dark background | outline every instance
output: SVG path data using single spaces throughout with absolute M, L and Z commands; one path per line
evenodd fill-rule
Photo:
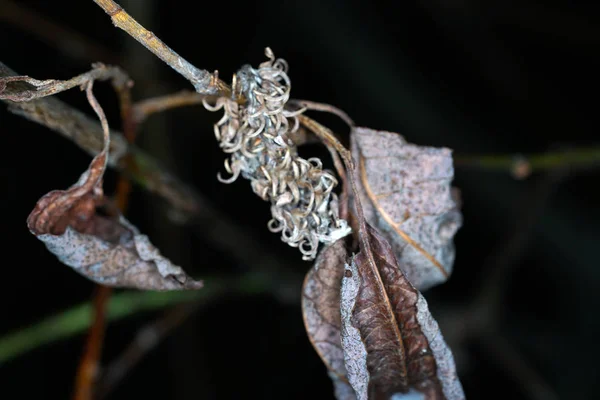
M 455 0 L 387 1 L 381 2 L 319 1 L 205 2 L 132 0 L 120 2 L 131 14 L 195 66 L 218 71 L 226 81 L 243 63 L 262 63 L 265 45 L 290 63 L 292 97 L 330 103 L 346 111 L 359 125 L 398 132 L 416 144 L 451 147 L 456 157 L 478 154 L 517 154 L 597 145 L 598 89 L 594 82 L 600 65 L 594 56 L 600 43 L 599 7 L 571 1 L 521 2 Z M 600 268 L 597 258 L 600 219 L 597 170 L 592 168 L 536 174 L 518 181 L 507 171 L 491 171 L 468 165 L 456 167 L 455 185 L 462 191 L 464 225 L 456 235 L 457 259 L 451 280 L 425 294 L 453 349 L 467 397 L 524 399 L 591 398 L 600 390 L 597 343 L 600 324 L 597 315 Z M 225 158 L 212 134 L 212 124 L 221 116 L 193 106 L 154 116 L 142 128 L 138 143 L 192 185 L 248 234 L 249 243 L 240 243 L 236 255 L 206 237 L 209 227 L 198 224 L 180 226 L 170 221 L 163 201 L 136 188 L 128 215 L 166 255 L 196 277 L 234 275 L 260 267 L 244 261 L 249 244 L 258 241 L 272 260 L 285 260 L 281 268 L 289 276 L 274 293 L 247 295 L 232 293 L 203 306 L 143 360 L 108 398 L 230 399 L 332 398 L 331 384 L 304 331 L 299 302 L 300 279 L 311 265 L 266 229 L 270 211 L 243 179 L 227 187 L 215 180 Z M 75 146 L 47 129 L 10 114 L 0 106 L 2 149 L 0 160 L 5 258 L 0 279 L 0 334 L 11 332 L 92 297 L 93 285 L 58 262 L 26 229 L 25 220 L 38 198 L 48 191 L 69 187 L 86 167 L 90 158 Z M 18 1 L 44 19 L 82 35 L 97 48 L 85 47 L 26 15 L 14 16 L 14 2 L 0 1 L 0 59 L 16 71 L 40 79 L 66 79 L 88 70 L 93 61 L 122 64 L 136 82 L 133 93 L 136 99 L 192 87 L 123 32 L 113 27 L 107 15 L 91 1 Z M 84 335 L 35 350 L 0 367 L 0 398 L 69 399 Z M 140 326 L 158 316 L 159 312 L 140 314 L 109 326 L 102 359 L 109 362 L 127 345 Z M 95 91 L 113 126 L 119 124 L 117 104 L 109 85 L 97 83 Z M 58 97 L 91 114 L 84 95 L 75 89 Z M 348 130 L 333 117 L 313 115 L 344 135 Z M 107 192 L 111 194 L 116 177 L 112 171 L 106 177 Z M 321 148 L 312 145 L 301 151 L 327 157 Z M 487 308 L 486 301 L 494 301 L 501 306 Z

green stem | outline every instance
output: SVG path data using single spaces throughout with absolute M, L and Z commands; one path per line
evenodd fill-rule
M 193 300 L 208 301 L 230 291 L 248 294 L 260 293 L 270 289 L 268 280 L 264 279 L 264 275 L 254 273 L 243 276 L 237 280 L 205 279 L 206 286 L 202 289 L 197 291 L 149 292 L 127 291 L 116 294 L 110 299 L 107 309 L 107 322 L 117 321 L 141 312 L 157 310 L 179 303 Z M 44 345 L 71 337 L 84 332 L 91 325 L 92 307 L 91 302 L 86 302 L 35 323 L 28 327 L 0 337 L 0 367 L 8 361 Z
M 528 175 L 529 173 L 544 170 L 560 168 L 581 168 L 588 167 L 600 164 L 600 147 L 595 146 L 584 148 L 575 148 L 561 151 L 551 152 L 541 154 L 521 155 L 515 154 L 476 156 L 456 156 L 455 161 L 457 166 L 472 166 L 495 170 L 508 170 L 518 174 L 517 169 L 522 169 Z

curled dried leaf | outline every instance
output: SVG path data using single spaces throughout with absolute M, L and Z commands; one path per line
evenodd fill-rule
M 406 278 L 399 267 L 390 244 L 373 228 L 366 224 L 366 241 L 361 241 L 360 252 L 351 259 L 342 278 L 341 304 L 342 326 L 341 335 L 348 378 L 359 399 L 388 399 L 393 396 L 407 395 L 412 392 L 421 393 L 424 399 L 464 399 L 464 394 L 456 373 L 453 357 L 427 307 L 426 301 Z
M 352 152 L 359 172 L 358 191 L 366 220 L 379 229 L 385 238 L 390 242 L 402 269 L 412 284 L 420 290 L 424 290 L 445 281 L 451 273 L 455 255 L 453 237 L 462 224 L 462 218 L 450 186 L 454 173 L 450 149 L 419 146 L 407 143 L 402 136 L 391 132 L 377 131 L 366 128 L 355 128 L 352 133 Z
M 343 352 L 340 335 L 341 324 L 340 303 L 340 293 L 342 277 L 347 256 L 347 250 L 343 238 L 323 248 L 320 252 L 313 267 L 309 271 L 306 276 L 303 287 L 302 307 L 304 322 L 310 341 L 329 371 L 329 375 L 334 383 L 336 398 L 340 400 L 355 400 L 356 396 L 347 379 Z
M 202 282 L 193 280 L 179 267 L 160 255 L 159 251 L 151 244 L 147 236 L 140 234 L 138 230 L 121 216 L 108 217 L 98 214 L 96 210 L 106 204 L 103 193 L 102 180 L 106 168 L 110 138 L 108 124 L 102 110 L 92 93 L 92 81 L 84 83 L 88 100 L 100 118 L 104 135 L 104 148 L 92 161 L 89 167 L 81 176 L 77 183 L 66 190 L 54 190 L 42 197 L 28 217 L 27 224 L 31 232 L 46 245 L 49 251 L 56 255 L 59 260 L 91 280 L 108 286 L 133 288 L 149 290 L 168 290 L 197 289 L 202 287 Z

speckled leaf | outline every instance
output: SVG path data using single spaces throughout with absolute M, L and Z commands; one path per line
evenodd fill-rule
M 453 236 L 462 224 L 462 218 L 453 195 L 450 184 L 453 178 L 453 167 L 450 149 L 419 146 L 407 143 L 402 136 L 391 132 L 377 131 L 366 128 L 355 128 L 352 133 L 352 153 L 357 165 L 359 174 L 358 189 L 366 220 L 380 231 L 385 238 L 390 242 L 403 271 L 412 284 L 421 291 L 445 281 L 451 272 L 455 254 L 453 242 Z
M 367 224 L 359 234 L 368 236 L 361 238 L 360 251 L 347 265 L 342 279 L 341 302 L 342 327 L 341 334 L 348 378 L 359 400 L 368 399 L 410 398 L 464 400 L 464 394 L 456 373 L 453 357 L 427 307 L 426 301 L 406 278 L 399 267 L 391 247 L 385 238 Z
M 39 200 L 27 220 L 28 229 L 45 244 L 49 251 L 56 255 L 60 261 L 91 280 L 108 286 L 133 288 L 149 290 L 168 290 L 197 289 L 202 287 L 202 282 L 192 280 L 182 269 L 160 255 L 159 251 L 151 244 L 147 236 L 141 235 L 137 229 L 120 216 L 106 217 L 97 213 L 97 208 L 105 204 L 102 186 L 102 180 L 107 162 L 109 143 L 108 125 L 102 110 L 93 96 L 90 82 L 87 87 L 88 99 L 102 122 L 105 141 L 103 151 L 92 160 L 88 169 L 81 176 L 77 183 L 66 190 L 51 191 Z
M 340 336 L 341 321 L 340 308 L 340 293 L 342 276 L 344 272 L 344 267 L 347 257 L 347 250 L 343 238 L 321 250 L 314 265 L 307 274 L 303 285 L 302 308 L 305 325 L 310 341 L 328 369 L 329 375 L 333 381 L 337 400 L 356 400 L 355 394 L 347 379 L 343 353 Z

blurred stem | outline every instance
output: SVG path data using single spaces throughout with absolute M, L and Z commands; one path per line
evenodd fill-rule
M 99 363 L 105 331 L 106 307 L 111 295 L 111 288 L 104 286 L 96 285 L 96 290 L 93 301 L 93 323 L 89 330 L 88 336 L 86 340 L 85 348 L 78 367 L 75 380 L 75 389 L 73 398 L 76 400 L 91 400 L 93 397 L 94 384 L 98 375 Z
M 151 351 L 157 346 L 173 331 L 186 321 L 200 306 L 202 302 L 196 301 L 191 303 L 180 304 L 167 311 L 161 316 L 155 320 L 143 326 L 138 332 L 133 340 L 122 353 L 104 369 L 103 375 L 98 384 L 97 395 L 97 399 L 103 399 L 107 397 L 135 366 L 142 360 L 145 355 Z
M 106 305 L 106 322 L 114 322 L 134 315 L 141 312 L 158 310 L 174 304 L 195 300 L 209 301 L 229 291 L 245 294 L 255 294 L 275 290 L 274 284 L 264 273 L 249 273 L 237 279 L 209 278 L 204 280 L 207 284 L 201 291 L 163 292 L 154 292 L 126 291 L 113 295 Z M 19 331 L 0 337 L 0 367 L 6 362 L 44 345 L 68 338 L 81 333 L 90 327 L 92 320 L 92 314 L 93 306 L 91 302 L 86 302 L 47 318 Z
M 514 154 L 488 155 L 476 156 L 457 156 L 455 160 L 456 166 L 473 167 L 478 167 L 486 169 L 509 171 L 517 178 L 522 179 L 528 177 L 531 173 L 549 169 L 580 168 L 590 167 L 600 164 L 600 147 L 596 146 L 582 148 L 577 148 L 547 153 L 526 155 Z

